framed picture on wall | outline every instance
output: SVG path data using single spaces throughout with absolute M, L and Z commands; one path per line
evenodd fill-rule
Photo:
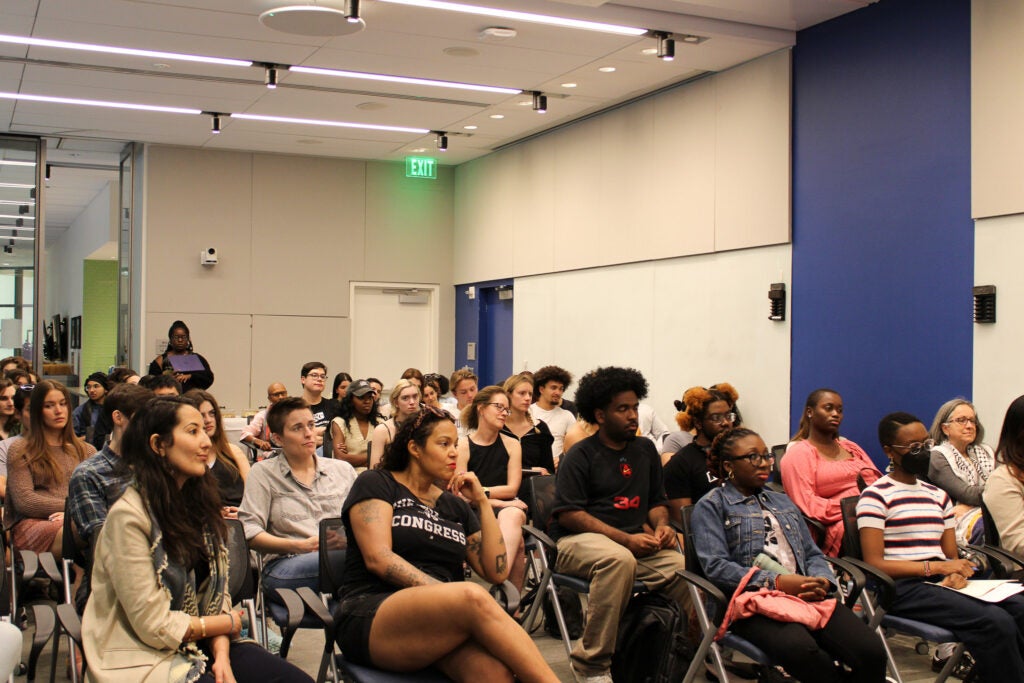
M 82 316 L 76 316 L 71 318 L 70 325 L 70 349 L 81 349 L 81 342 L 82 320 Z

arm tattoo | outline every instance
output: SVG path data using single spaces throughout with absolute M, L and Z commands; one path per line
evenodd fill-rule
M 381 518 L 375 504 L 371 501 L 367 501 L 366 504 L 358 505 L 358 511 L 362 522 L 368 525 L 380 522 Z
M 475 534 L 467 539 L 467 545 L 466 549 L 467 555 L 478 556 L 482 543 L 480 534 Z
M 501 553 L 496 557 L 495 562 L 495 566 L 497 574 L 502 574 L 506 571 L 507 567 L 507 553 Z
M 407 587 L 427 585 L 438 582 L 434 579 L 417 569 L 395 553 L 389 551 L 386 567 L 382 578 L 390 584 L 401 587 Z

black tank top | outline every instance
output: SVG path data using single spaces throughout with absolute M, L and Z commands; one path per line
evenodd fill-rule
M 236 507 L 240 505 L 244 494 L 244 483 L 242 478 L 236 470 L 228 467 L 218 460 L 215 460 L 213 465 L 210 469 L 218 484 L 218 487 L 223 505 Z
M 484 487 L 501 486 L 507 484 L 508 462 L 509 458 L 500 433 L 494 443 L 487 446 L 478 445 L 470 439 L 469 443 L 470 455 L 468 466 L 469 470 L 475 473 Z

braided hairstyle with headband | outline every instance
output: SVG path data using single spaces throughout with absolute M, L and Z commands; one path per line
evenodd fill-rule
M 722 465 L 729 457 L 728 453 L 739 439 L 749 436 L 759 436 L 755 431 L 742 427 L 725 430 L 718 434 L 712 442 L 707 458 L 708 471 L 717 477 L 723 484 L 728 477 Z
M 429 406 L 423 406 L 420 410 L 401 423 L 392 442 L 386 447 L 381 461 L 377 464 L 377 468 L 392 471 L 402 471 L 408 468 L 411 460 L 409 444 L 414 442 L 422 448 L 426 447 L 427 440 L 433 432 L 436 424 L 445 421 L 454 424 L 453 418 L 445 411 Z

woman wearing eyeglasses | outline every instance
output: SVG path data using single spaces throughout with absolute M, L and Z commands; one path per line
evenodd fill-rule
M 820 602 L 836 590 L 836 579 L 824 556 L 811 538 L 799 511 L 786 495 L 764 489 L 774 459 L 759 435 L 745 427 L 722 431 L 713 442 L 709 455 L 709 467 L 724 483 L 697 502 L 692 518 L 693 540 L 706 577 L 731 595 L 752 566 L 759 566 L 747 585 L 747 590 L 756 591 L 763 587 L 778 590 L 808 602 Z M 880 683 L 885 680 L 886 656 L 880 639 L 847 608 L 838 602 L 824 627 L 814 631 L 801 624 L 780 621 L 758 614 L 733 621 L 731 631 L 756 645 L 796 680 L 815 683 L 847 681 L 861 683 Z M 849 674 L 842 672 L 842 664 L 850 668 Z
M 945 402 L 937 413 L 929 434 L 936 444 L 931 454 L 928 476 L 929 481 L 948 493 L 954 504 L 953 512 L 956 520 L 956 538 L 959 543 L 978 543 L 984 540 L 984 525 L 980 506 L 985 485 L 995 466 L 995 458 L 992 449 L 983 442 L 984 428 L 978 419 L 973 405 L 965 399 L 959 398 Z
M 488 386 L 478 392 L 471 403 L 462 410 L 461 423 L 469 432 L 469 436 L 458 443 L 458 469 L 475 473 L 491 503 L 503 536 L 510 565 L 509 580 L 520 590 L 523 585 L 525 562 L 522 546 L 522 526 L 526 521 L 526 504 L 517 497 L 522 477 L 522 448 L 515 438 L 501 433 L 510 412 L 509 397 L 500 386 Z
M 199 389 L 206 390 L 213 384 L 214 375 L 207 360 L 201 355 L 194 352 L 190 337 L 189 327 L 182 321 L 178 320 L 173 322 L 168 331 L 168 343 L 164 352 L 153 360 L 148 369 L 149 375 L 172 374 L 181 386 L 182 392 L 192 389 Z M 188 356 L 192 356 L 193 363 L 191 369 L 184 365 L 175 366 L 176 359 L 183 359 Z
M 823 524 L 826 529 L 826 536 L 821 545 L 823 552 L 830 556 L 838 556 L 844 531 L 840 501 L 846 497 L 860 495 L 856 477 L 861 475 L 865 483 L 873 483 L 881 476 L 871 459 L 859 445 L 839 435 L 839 429 L 843 419 L 843 404 L 841 396 L 834 390 L 824 388 L 813 391 L 807 398 L 797 431 L 779 466 L 785 491 L 806 516 Z
M 857 506 L 857 519 L 863 560 L 895 579 L 895 594 L 889 614 L 921 621 L 950 630 L 964 643 L 976 662 L 975 674 L 983 681 L 1024 681 L 1024 596 L 1016 595 L 997 603 L 987 603 L 942 587 L 957 589 L 966 586 L 975 569 L 968 560 L 958 558 L 951 501 L 946 492 L 918 479 L 928 470 L 933 443 L 923 423 L 912 414 L 899 412 L 886 415 L 879 424 L 879 441 L 892 463 L 890 473 L 863 491 Z
M 719 484 L 718 476 L 709 469 L 707 461 L 712 441 L 720 433 L 734 426 L 735 416 L 732 407 L 739 395 L 731 385 L 720 384 L 715 388 L 693 387 L 684 392 L 682 404 L 684 409 L 677 414 L 676 420 L 683 432 L 696 431 L 693 440 L 677 451 L 666 464 L 664 470 L 665 487 L 669 502 L 670 515 L 677 522 L 681 522 L 680 509 L 696 502 Z

